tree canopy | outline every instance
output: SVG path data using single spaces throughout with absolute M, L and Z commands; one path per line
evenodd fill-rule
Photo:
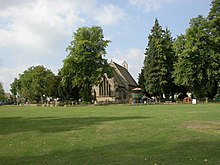
M 104 40 L 104 36 L 102 28 L 97 26 L 91 27 L 83 27 L 78 29 L 74 34 L 70 46 L 66 47 L 69 54 L 64 61 L 63 67 L 61 71 L 62 82 L 63 86 L 71 85 L 80 89 L 80 94 L 81 98 L 85 101 L 91 101 L 92 97 L 91 96 L 91 90 L 93 85 L 97 84 L 105 73 L 111 73 L 111 69 L 107 61 L 104 57 L 106 53 L 106 47 L 108 46 L 109 40 Z
M 208 94 L 209 90 L 207 87 L 210 79 L 211 79 L 212 72 L 210 69 L 211 62 L 210 49 L 209 47 L 210 43 L 207 26 L 207 22 L 205 18 L 201 16 L 196 17 L 198 18 L 193 18 L 190 22 L 190 27 L 188 28 L 184 37 L 185 41 L 183 40 L 183 36 L 181 36 L 175 41 L 178 42 L 175 46 L 180 46 L 180 48 L 176 48 L 177 51 L 181 49 L 182 46 L 184 49 L 178 52 L 178 61 L 174 64 L 175 68 L 174 75 L 176 84 L 181 85 L 187 86 L 189 90 L 195 92 L 193 93 L 199 97 L 200 97 Z M 179 42 L 180 43 L 184 44 L 182 45 L 178 45 Z
M 15 79 L 13 83 L 11 85 L 11 92 L 14 94 L 18 95 L 26 100 L 39 102 L 40 101 L 42 96 L 44 95 L 47 96 L 54 96 L 56 91 L 55 86 L 56 82 L 55 75 L 48 69 L 47 69 L 43 66 L 38 65 L 40 66 L 33 66 L 24 71 L 23 73 L 19 75 L 19 78 Z
M 173 90 L 173 82 L 172 75 L 173 67 L 173 63 L 175 59 L 173 45 L 173 39 L 172 39 L 170 31 L 166 28 L 166 30 L 163 30 L 161 26 L 160 27 L 159 22 L 156 18 L 154 25 L 148 38 L 148 45 L 146 49 L 144 65 L 144 71 L 145 85 L 146 91 L 153 95 L 158 96 L 159 96 L 164 93 L 167 97 L 174 93 Z
M 62 79 L 60 70 L 57 77 L 58 84 L 57 88 L 58 96 L 59 97 L 61 101 L 74 101 L 79 100 L 79 88 L 75 86 L 72 85 L 71 80 L 67 81 L 65 81 L 65 84 L 61 83 Z
M 211 43 L 210 44 L 212 52 L 213 50 L 212 57 L 213 62 L 212 60 L 213 77 L 214 75 L 217 79 L 217 81 L 220 81 L 220 45 L 220 0 L 213 0 L 212 2 L 210 11 L 207 18 L 208 20 L 208 25 Z
M 177 37 L 175 44 L 175 50 L 178 57 L 178 61 L 175 64 L 174 76 L 176 84 L 183 85 L 187 87 L 189 91 L 192 91 L 196 97 L 200 98 L 205 97 L 214 97 L 217 92 L 219 84 L 220 78 L 220 1 L 216 0 L 212 1 L 210 12 L 207 18 L 200 15 L 196 18 L 192 18 L 190 22 L 190 27 L 186 30 L 186 34 Z
M 143 72 L 144 74 L 144 78 L 146 91 L 153 95 L 159 95 L 162 93 L 168 96 L 180 90 L 192 92 L 194 96 L 198 98 L 219 96 L 220 76 L 220 0 L 212 0 L 210 11 L 207 17 L 199 16 L 190 20 L 189 26 L 186 30 L 186 34 L 178 35 L 174 42 L 168 29 L 163 30 L 156 18 L 155 23 L 148 38 L 148 44 L 145 55 L 144 68 L 141 72 L 140 79 L 141 84 L 143 84 Z
M 145 84 L 146 92 L 147 90 L 150 94 L 157 95 L 162 93 L 162 90 L 161 85 L 165 82 L 161 82 L 160 80 L 163 73 L 160 72 L 160 68 L 161 64 L 160 65 L 162 54 L 161 55 L 162 39 L 162 35 L 163 31 L 161 26 L 160 26 L 158 21 L 156 18 L 155 23 L 151 31 L 151 33 L 148 37 L 148 45 L 146 49 L 144 65 L 144 76 L 146 81 Z

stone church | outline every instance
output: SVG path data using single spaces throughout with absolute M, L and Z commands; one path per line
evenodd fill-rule
M 99 85 L 93 87 L 93 94 L 97 102 L 105 102 L 105 101 L 121 103 L 128 103 L 131 97 L 131 90 L 138 86 L 136 82 L 129 72 L 128 69 L 128 64 L 125 62 L 123 62 L 122 66 L 112 61 L 111 60 L 110 65 L 114 71 L 113 77 L 109 78 L 106 73 L 105 75 L 104 75 Z

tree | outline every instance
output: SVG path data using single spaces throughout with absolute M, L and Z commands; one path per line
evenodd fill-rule
M 174 81 L 174 77 L 173 79 L 172 74 L 174 70 L 174 63 L 176 60 L 173 44 L 173 39 L 170 32 L 167 27 L 163 34 L 163 43 L 162 41 L 163 48 L 162 46 L 164 57 L 162 62 L 164 67 L 165 73 L 163 77 L 163 79 L 165 82 L 163 86 L 162 87 L 163 92 L 167 98 L 170 96 L 172 96 L 172 100 L 174 100 L 174 95 L 176 87 Z
M 185 86 L 191 91 L 199 98 L 204 97 L 214 97 L 217 93 L 220 80 L 220 18 L 220 0 L 212 0 L 210 11 L 207 18 L 201 16 L 191 19 L 190 26 L 187 30 L 185 35 L 179 36 L 175 42 L 175 50 L 178 55 L 178 61 L 175 65 L 175 69 L 174 74 L 176 84 L 177 83 Z
M 162 32 L 163 34 L 162 28 L 159 24 L 158 20 L 156 18 L 155 23 L 148 38 L 148 45 L 146 49 L 144 64 L 144 76 L 146 81 L 145 84 L 146 91 L 153 95 L 159 95 L 162 93 L 162 89 L 161 86 L 163 82 L 160 81 L 161 76 L 160 71 L 160 61 L 159 60 L 162 55 L 161 53 L 162 41 Z
M 70 88 L 76 87 L 80 88 L 80 95 L 83 100 L 87 102 L 92 100 L 91 92 L 92 86 L 98 83 L 101 79 L 104 73 L 111 74 L 111 69 L 106 59 L 102 58 L 106 53 L 106 47 L 108 46 L 109 40 L 104 40 L 104 36 L 102 28 L 97 26 L 92 27 L 84 27 L 80 28 L 74 33 L 73 40 L 67 48 L 69 54 L 64 61 L 64 64 L 61 70 L 62 83 L 65 87 L 66 84 L 73 86 Z
M 4 101 L 5 99 L 5 93 L 3 87 L 3 85 L 0 81 L 0 101 Z
M 20 89 L 20 83 L 18 79 L 16 78 L 14 78 L 14 80 L 12 84 L 10 84 L 11 88 L 10 90 L 13 95 L 16 96 L 18 93 L 18 89 Z
M 198 16 L 197 18 L 193 18 L 190 22 L 190 27 L 186 31 L 185 37 L 182 35 L 177 38 L 176 43 L 176 47 L 175 49 L 178 54 L 178 61 L 174 65 L 175 70 L 173 75 L 175 79 L 176 84 L 185 86 L 191 91 L 199 98 L 206 96 L 207 97 L 211 90 L 212 86 L 212 71 L 211 67 L 212 63 L 212 56 L 213 52 L 210 48 L 211 42 L 209 36 L 209 32 L 208 28 L 207 19 L 202 16 Z
M 142 89 L 142 93 L 146 96 L 149 96 L 150 97 L 149 93 L 146 91 L 145 84 L 146 81 L 144 75 L 145 77 L 144 70 L 144 66 L 141 70 L 141 73 L 139 73 L 138 82 L 139 87 Z
M 56 76 L 58 84 L 57 88 L 58 96 L 61 99 L 59 100 L 66 101 L 70 101 L 79 100 L 79 88 L 72 86 L 71 82 L 70 81 L 66 81 L 65 84 L 62 84 L 61 81 L 62 81 L 61 72 L 59 71 L 57 78 Z
M 213 92 L 217 93 L 217 88 L 220 88 L 217 86 L 220 86 L 220 49 L 220 0 L 212 0 L 210 11 L 207 18 L 208 20 L 208 24 L 210 33 L 211 43 L 210 45 L 213 52 L 212 55 L 212 65 L 211 65 L 213 73 L 212 71 L 212 73 L 214 81 L 213 82 L 215 85 Z M 218 90 L 219 92 L 220 90 L 220 89 Z
M 179 55 L 184 51 L 186 43 L 186 39 L 185 35 L 182 34 L 178 36 L 177 37 L 175 40 L 173 46 L 174 44 L 174 50 L 176 58 L 178 59 Z
M 145 83 L 144 72 L 144 68 L 142 68 L 141 71 L 141 73 L 139 73 L 138 81 L 138 85 L 143 89 L 145 89 Z
M 175 66 L 175 63 L 177 63 L 179 56 L 185 48 L 186 40 L 185 35 L 182 34 L 178 36 L 177 37 L 174 42 L 173 44 L 175 55 L 175 59 L 174 64 Z M 188 95 L 186 94 L 188 90 L 186 86 L 184 85 L 179 85 L 181 84 L 176 85 L 175 80 L 174 78 L 175 88 L 175 92 L 178 93 L 182 93 L 183 98 L 181 99 L 185 98 L 183 97 Z M 175 68 L 174 66 L 174 69 L 174 70 L 172 74 L 172 77 L 175 78 L 174 76 Z
M 216 53 L 219 55 L 220 49 L 220 0 L 213 0 L 211 6 L 210 11 L 207 18 L 208 20 L 212 41 L 212 48 L 215 52 Z
M 57 94 L 55 93 L 57 89 L 55 87 L 56 82 L 55 79 L 55 75 L 48 69 L 47 69 L 43 66 L 32 66 L 19 75 L 19 78 L 14 80 L 14 81 L 11 85 L 11 92 L 14 94 L 19 95 L 26 100 L 32 101 L 36 101 L 38 102 L 42 100 L 42 97 L 43 95 L 48 96 L 54 96 Z
M 168 98 L 169 96 L 174 94 L 174 89 L 172 75 L 173 68 L 173 64 L 175 59 L 173 47 L 173 39 L 172 39 L 170 31 L 166 28 L 165 32 L 159 24 L 158 20 L 156 19 L 154 25 L 148 38 L 148 45 L 146 49 L 144 65 L 144 71 L 145 85 L 146 91 L 153 95 L 160 96 L 163 94 Z

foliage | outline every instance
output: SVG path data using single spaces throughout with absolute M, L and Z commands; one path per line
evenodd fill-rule
M 208 17 L 199 16 L 190 20 L 190 27 L 186 30 L 186 34 L 178 37 L 175 42 L 175 51 L 178 57 L 178 61 L 175 65 L 175 70 L 173 75 L 175 79 L 176 84 L 186 86 L 188 90 L 193 92 L 198 98 L 207 97 L 214 97 L 217 92 L 218 87 L 220 80 L 220 33 L 220 0 L 213 0 L 211 8 Z
M 0 101 L 4 101 L 5 99 L 5 93 L 3 87 L 3 85 L 0 81 Z
M 142 68 L 141 71 L 141 73 L 139 73 L 138 81 L 138 85 L 143 89 L 145 89 L 145 83 L 144 72 L 144 68 Z
M 220 86 L 220 49 L 220 0 L 213 0 L 211 6 L 211 8 L 209 14 L 207 18 L 208 19 L 210 36 L 211 40 L 211 44 L 210 45 L 213 52 L 212 57 L 212 66 L 211 64 L 213 79 L 215 79 L 215 82 L 216 86 L 219 86 Z M 215 93 L 217 89 L 217 87 L 216 88 Z M 217 90 L 220 91 L 220 89 Z
M 164 57 L 163 62 L 164 70 L 166 70 L 164 77 L 163 75 L 163 80 L 167 82 L 162 86 L 162 90 L 167 98 L 170 96 L 172 96 L 172 99 L 174 99 L 174 95 L 176 87 L 174 83 L 174 78 L 173 80 L 172 74 L 174 70 L 174 63 L 176 60 L 173 44 L 173 40 L 171 36 L 171 32 L 166 28 L 166 29 L 163 34 L 163 43 L 162 41 L 163 48 L 162 46 Z
M 176 84 L 181 85 L 187 86 L 189 90 L 194 92 L 197 97 L 206 96 L 208 95 L 210 89 L 207 88 L 207 86 L 210 86 L 209 81 L 211 79 L 212 73 L 210 69 L 211 64 L 210 57 L 210 50 L 209 46 L 210 44 L 208 27 L 207 26 L 207 20 L 201 16 L 196 17 L 198 18 L 193 18 L 190 22 L 190 26 L 187 30 L 185 36 L 180 36 L 177 40 L 177 45 L 181 48 L 176 48 L 178 55 L 178 61 L 174 64 L 175 68 L 174 75 Z
M 14 79 L 14 80 L 12 84 L 10 84 L 11 88 L 10 90 L 13 95 L 16 96 L 18 93 L 18 89 L 20 89 L 20 84 L 19 79 L 15 78 Z
M 98 83 L 102 77 L 104 73 L 110 73 L 111 71 L 110 67 L 107 62 L 108 61 L 102 57 L 106 54 L 106 48 L 110 41 L 104 39 L 103 30 L 97 26 L 90 27 L 84 27 L 80 28 L 75 32 L 73 37 L 73 41 L 71 41 L 71 45 L 66 48 L 69 54 L 64 61 L 63 69 L 61 69 L 62 85 L 68 87 L 73 88 L 75 87 L 80 88 L 80 95 L 84 101 L 91 101 L 92 97 L 91 96 L 91 92 L 92 86 Z
M 157 95 L 163 92 L 161 86 L 163 82 L 160 81 L 160 62 L 162 62 L 158 60 L 160 56 L 162 56 L 160 47 L 162 47 L 162 29 L 157 19 L 156 18 L 155 23 L 148 38 L 148 46 L 146 49 L 144 65 L 144 76 L 146 81 L 145 84 L 146 92 L 147 90 L 150 94 Z
M 216 99 L 220 98 L 220 87 L 219 89 L 218 87 L 217 92 L 215 96 Z
M 166 96 L 173 95 L 174 92 L 179 92 L 186 93 L 187 90 L 193 92 L 194 96 L 200 98 L 205 97 L 209 97 L 213 98 L 216 94 L 220 85 L 220 14 L 220 0 L 213 0 L 211 6 L 209 14 L 207 18 L 200 15 L 197 17 L 190 20 L 190 27 L 186 30 L 186 34 L 181 34 L 176 38 L 174 43 L 169 30 L 167 29 L 164 31 L 156 18 L 155 23 L 148 38 L 148 44 L 145 55 L 144 68 L 144 80 L 142 76 L 141 78 L 142 70 L 140 75 L 141 85 L 145 80 L 145 87 L 148 92 L 153 95 L 161 95 L 162 93 Z
M 19 78 L 14 80 L 14 81 L 11 85 L 11 92 L 14 94 L 19 95 L 26 100 L 33 101 L 37 101 L 37 102 L 41 101 L 42 97 L 45 96 L 56 96 L 55 91 L 56 91 L 55 84 L 57 83 L 55 77 L 55 75 L 48 69 L 47 69 L 43 66 L 32 66 L 19 75 Z
M 56 76 L 58 83 L 57 89 L 59 100 L 62 101 L 73 101 L 77 100 L 78 102 L 79 98 L 79 88 L 77 87 L 75 87 L 71 84 L 70 79 L 63 84 L 62 82 L 61 84 L 62 79 L 61 74 L 61 72 L 59 72 L 57 78 Z
M 173 63 L 175 59 L 173 47 L 173 42 L 170 31 L 166 28 L 165 32 L 159 24 L 158 20 L 156 19 L 154 25 L 148 38 L 148 45 L 146 49 L 144 65 L 144 71 L 145 85 L 146 91 L 153 95 L 159 95 L 159 96 L 164 93 L 168 97 L 174 94 L 174 85 L 172 76 L 173 68 Z

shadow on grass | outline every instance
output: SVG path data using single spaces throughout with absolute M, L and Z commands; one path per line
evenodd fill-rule
M 150 117 L 130 116 L 132 117 L 88 117 L 68 118 L 63 118 L 43 117 L 32 118 L 12 117 L 8 117 L 0 118 L 0 135 L 5 135 L 18 132 L 33 131 L 39 131 L 45 133 L 62 132 L 74 130 L 78 130 L 82 129 L 91 125 L 96 125 L 100 124 L 104 122 L 114 121 L 125 120 L 130 120 L 147 119 L 152 117 Z
M 180 165 L 184 164 L 191 165 L 216 164 L 220 164 L 220 160 L 219 158 L 220 152 L 218 146 L 220 146 L 220 141 L 192 142 L 188 142 L 174 143 L 168 146 L 163 145 L 167 143 L 163 141 L 152 141 L 150 142 L 142 141 L 140 142 L 124 142 L 108 145 L 99 146 L 94 148 L 89 148 L 79 149 L 73 148 L 72 151 L 55 151 L 49 154 L 35 156 L 29 157 L 0 157 L 0 161 L 2 165 L 8 165 L 12 164 L 21 165 L 26 165 L 33 164 L 31 165 L 57 164 L 55 165 L 62 164 L 129 164 L 147 164 Z

